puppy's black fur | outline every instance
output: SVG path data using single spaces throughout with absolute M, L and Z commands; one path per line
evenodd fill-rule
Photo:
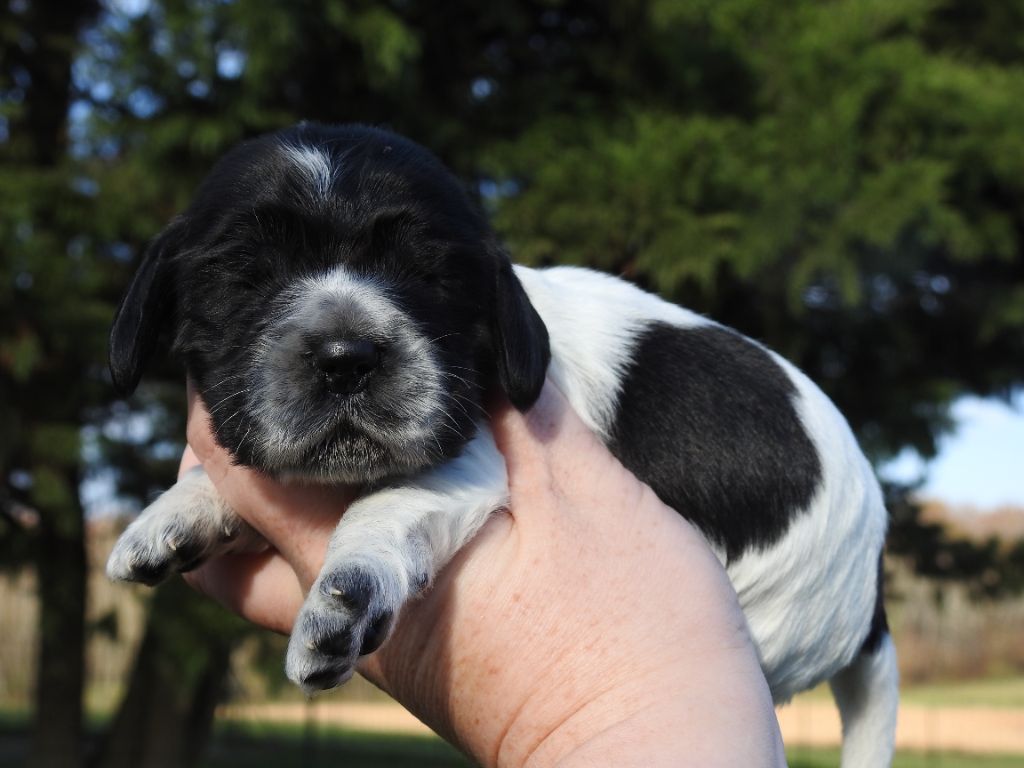
M 736 333 L 714 325 L 686 330 L 655 322 L 638 339 L 622 386 L 631 396 L 621 401 L 608 448 L 632 471 L 647 482 L 663 501 L 686 515 L 733 560 L 750 548 L 765 548 L 781 539 L 796 514 L 808 509 L 821 478 L 820 460 L 794 408 L 795 387 L 767 352 Z

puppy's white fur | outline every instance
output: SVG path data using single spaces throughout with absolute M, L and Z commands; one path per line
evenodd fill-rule
M 660 321 L 684 328 L 715 324 L 691 311 L 662 301 L 614 277 L 585 269 L 559 266 L 543 271 L 516 265 L 515 273 L 548 328 L 552 354 L 548 375 L 564 394 L 587 425 L 603 437 L 607 437 L 616 412 L 623 376 L 629 363 L 639 332 L 647 322 Z
M 339 169 L 337 163 L 332 161 L 324 152 L 315 147 L 282 143 L 281 150 L 295 168 L 299 169 L 303 174 L 308 188 L 314 191 L 316 195 L 322 198 L 326 197 L 337 176 Z
M 200 465 L 186 472 L 174 486 L 164 493 L 135 519 L 119 538 L 107 562 L 106 571 L 110 579 L 128 581 L 156 581 L 175 569 L 197 559 L 232 552 L 261 552 L 267 545 L 264 539 L 231 509 L 217 492 L 204 469 Z M 147 578 L 139 578 L 143 573 L 153 575 Z
M 899 698 L 896 650 L 890 635 L 883 636 L 880 648 L 872 654 L 859 656 L 847 667 L 831 678 L 830 685 L 841 714 L 843 726 L 842 767 L 889 766 L 893 757 Z

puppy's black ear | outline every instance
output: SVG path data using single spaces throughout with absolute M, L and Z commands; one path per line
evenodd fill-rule
M 503 260 L 498 272 L 493 331 L 499 380 L 511 402 L 518 410 L 525 411 L 537 400 L 543 386 L 550 357 L 549 337 L 546 327 L 531 303 L 507 259 Z
M 155 348 L 172 302 L 172 287 L 168 258 L 179 246 L 181 232 L 185 228 L 180 220 L 176 220 L 150 244 L 115 315 L 109 343 L 109 365 L 115 389 L 122 395 L 127 395 L 134 391 Z

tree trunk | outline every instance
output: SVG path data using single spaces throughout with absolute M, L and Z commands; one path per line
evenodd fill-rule
M 47 446 L 36 447 L 31 439 L 17 448 L 22 459 L 36 454 L 33 494 L 41 518 L 33 548 L 40 606 L 38 659 L 34 720 L 31 726 L 29 764 L 37 768 L 76 768 L 82 764 L 82 695 L 83 691 L 86 593 L 86 561 L 83 512 L 79 499 L 79 456 L 55 458 L 47 454 Z M 5 70 L 27 74 L 23 108 L 9 120 L 10 156 L 41 170 L 55 168 L 65 161 L 67 150 L 66 128 L 71 96 L 72 65 L 78 46 L 79 29 L 94 18 L 99 8 L 97 0 L 35 0 L 20 7 L 9 4 L 1 20 L 20 32 L 17 43 L 4 46 L 0 59 Z M 38 424 L 77 420 L 77 398 L 73 395 L 34 413 L 29 405 L 23 411 L 29 435 Z M 45 217 L 33 223 L 41 231 L 51 232 L 58 240 L 66 235 Z M 53 256 L 59 258 L 61 251 L 55 248 Z
M 215 707 L 221 699 L 229 666 L 229 657 L 237 632 L 218 630 L 217 621 L 210 622 L 210 606 L 177 580 L 160 588 L 154 599 L 144 638 L 137 656 L 128 689 L 117 714 L 89 768 L 187 768 L 197 763 L 209 736 Z
M 81 765 L 82 745 L 82 693 L 85 673 L 84 662 L 86 591 L 86 562 L 82 511 L 75 504 L 59 511 L 49 510 L 42 523 L 37 545 L 37 570 L 40 610 L 34 722 L 32 726 L 29 764 L 37 768 L 71 768 Z M 69 490 L 77 496 L 77 486 Z

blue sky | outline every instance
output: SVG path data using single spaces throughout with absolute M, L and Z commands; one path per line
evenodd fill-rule
M 915 452 L 905 451 L 880 471 L 884 476 L 909 482 L 925 474 L 926 480 L 919 494 L 924 497 L 935 498 L 954 505 L 970 505 L 986 510 L 1006 503 L 1024 507 L 1024 396 L 1018 396 L 1011 406 L 998 400 L 964 397 L 954 404 L 953 415 L 957 423 L 957 429 L 942 440 L 938 456 L 931 463 L 925 463 Z

